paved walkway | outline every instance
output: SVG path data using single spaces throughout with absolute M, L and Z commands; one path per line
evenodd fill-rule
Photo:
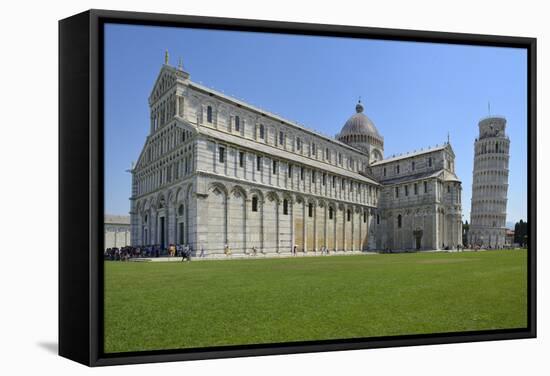
M 386 253 L 367 251 L 363 252 L 359 251 L 345 251 L 332 252 L 328 255 L 313 251 L 304 253 L 299 251 L 295 256 L 288 252 L 284 253 L 269 253 L 265 254 L 259 253 L 257 255 L 245 254 L 234 254 L 227 256 L 224 254 L 208 254 L 204 257 L 193 256 L 191 261 L 224 260 L 251 260 L 258 259 L 281 258 L 287 258 L 316 257 L 339 256 L 366 255 L 391 254 L 391 253 Z M 136 262 L 181 262 L 183 257 L 176 257 L 162 256 L 160 257 L 131 258 L 129 261 Z M 455 250 L 433 250 L 411 251 L 393 251 L 392 254 L 407 253 L 448 253 L 471 252 L 489 251 L 491 249 L 481 249 L 477 250 L 471 249 L 463 249 L 459 251 Z
M 308 253 L 298 252 L 295 256 L 288 252 L 286 253 L 270 253 L 264 254 L 258 253 L 257 255 L 243 254 L 234 254 L 227 256 L 224 254 L 207 254 L 206 257 L 200 257 L 196 256 L 192 257 L 192 261 L 223 260 L 241 260 L 245 259 L 250 260 L 258 259 L 281 258 L 290 258 L 317 257 L 340 256 L 363 255 L 374 255 L 379 253 L 373 252 L 347 251 L 342 251 L 338 252 L 332 252 L 328 255 L 323 254 L 322 256 L 320 252 L 306 252 Z M 177 262 L 182 261 L 182 257 L 172 257 L 164 256 L 162 257 L 140 258 L 133 258 L 129 261 L 139 262 L 141 261 L 162 262 Z

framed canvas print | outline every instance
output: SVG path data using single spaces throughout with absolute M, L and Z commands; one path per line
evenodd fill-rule
M 59 22 L 60 146 L 59 354 L 90 366 L 506 339 L 535 337 L 536 195 L 535 136 L 536 112 L 536 39 L 520 37 L 480 35 L 95 10 L 90 10 Z

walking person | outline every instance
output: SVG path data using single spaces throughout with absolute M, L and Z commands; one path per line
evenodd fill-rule
M 182 253 L 182 260 L 181 260 L 182 262 L 186 260 L 187 259 L 189 261 L 188 257 L 189 253 L 189 247 L 190 246 L 186 245 L 183 250 Z

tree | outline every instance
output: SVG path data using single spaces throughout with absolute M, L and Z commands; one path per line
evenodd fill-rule
M 514 243 L 521 244 L 519 245 L 523 246 L 527 243 L 528 229 L 528 223 L 523 221 L 524 220 L 521 220 L 515 224 L 514 229 Z

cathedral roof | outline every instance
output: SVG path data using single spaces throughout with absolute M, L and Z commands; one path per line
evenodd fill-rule
M 356 106 L 356 113 L 347 120 L 338 136 L 339 138 L 344 136 L 355 135 L 370 135 L 382 140 L 382 138 L 372 120 L 366 116 L 363 112 L 364 108 L 360 101 Z
M 373 162 L 371 166 L 379 165 L 404 159 L 418 156 L 423 154 L 427 154 L 433 152 L 434 152 L 448 148 L 454 156 L 451 145 L 449 143 L 446 143 L 430 148 L 422 150 L 406 153 L 400 155 L 394 156 L 381 160 Z

